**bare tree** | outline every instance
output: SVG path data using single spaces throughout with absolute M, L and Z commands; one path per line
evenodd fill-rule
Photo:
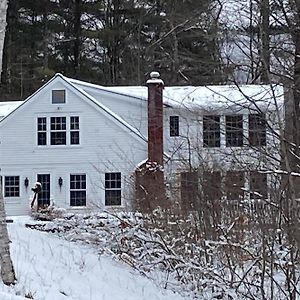
M 3 197 L 2 192 L 2 180 L 0 183 L 0 255 L 1 275 L 2 279 L 5 284 L 9 285 L 14 283 L 16 279 L 14 270 L 10 254 L 8 231 L 7 230 L 5 210 Z M 6 21 L 7 1 L 5 0 L 0 1 L 0 75 L 2 68 L 2 61 L 4 41 L 5 35 Z

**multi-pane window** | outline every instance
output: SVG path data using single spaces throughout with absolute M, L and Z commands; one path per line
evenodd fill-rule
M 70 206 L 86 206 L 86 175 L 84 174 L 70 174 Z
M 71 116 L 70 119 L 70 144 L 73 145 L 79 144 L 79 116 Z
M 37 144 L 40 145 L 46 145 L 47 143 L 47 118 L 45 117 L 41 117 L 37 118 Z
M 65 95 L 66 95 L 65 90 L 52 90 L 52 103 L 54 104 L 58 104 L 65 103 L 66 98 Z
M 220 147 L 220 116 L 203 116 L 203 146 L 206 147 Z
M 121 174 L 120 172 L 117 172 L 113 173 L 105 173 L 105 205 L 121 205 Z
M 245 179 L 244 172 L 240 171 L 228 171 L 226 174 L 225 182 L 226 196 L 228 200 L 236 200 L 243 199 L 244 197 L 244 191 Z
M 170 135 L 171 137 L 178 136 L 179 136 L 179 116 L 170 116 Z
M 267 174 L 263 173 L 260 173 L 256 171 L 252 171 L 251 173 L 250 171 L 250 198 L 252 199 L 256 199 L 267 198 Z
M 266 144 L 266 122 L 265 115 L 263 114 L 250 114 L 249 117 L 249 144 L 252 146 L 265 146 Z
M 222 180 L 221 174 L 219 171 L 209 172 L 210 171 L 206 171 L 202 173 L 204 174 L 203 175 L 201 183 L 202 185 L 202 190 L 205 202 L 206 201 L 218 200 L 221 199 L 222 194 L 221 183 L 221 178 Z
M 50 120 L 50 127 L 51 131 L 50 135 L 51 141 L 50 140 L 51 145 L 66 145 L 66 117 L 51 117 Z
M 226 146 L 229 147 L 236 147 L 243 146 L 243 116 L 241 115 L 227 115 L 226 118 Z
M 20 195 L 20 181 L 19 176 L 5 176 L 4 183 L 4 196 L 7 197 L 19 197 Z
M 181 175 L 181 201 L 183 210 L 187 211 L 197 209 L 197 203 L 199 196 L 198 187 L 199 189 L 199 177 L 197 172 L 193 171 L 189 172 L 183 172 L 179 175 Z

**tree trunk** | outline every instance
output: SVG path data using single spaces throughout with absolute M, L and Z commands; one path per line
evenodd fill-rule
M 0 180 L 0 259 L 1 271 L 0 271 L 3 282 L 7 285 L 14 284 L 16 279 L 14 270 L 10 254 L 8 231 L 7 230 L 5 210 L 4 206 L 4 202 L 2 192 L 2 183 Z M 0 75 L 2 68 L 2 62 L 3 50 L 5 34 L 6 25 L 6 21 L 7 1 L 3 0 L 0 3 Z
M 1 75 L 2 65 L 3 52 L 5 35 L 6 25 L 6 20 L 7 4 L 7 0 L 1 0 L 0 3 L 0 73 Z
M 270 65 L 270 36 L 269 32 L 270 32 L 269 28 L 270 8 L 269 0 L 261 0 L 260 7 L 260 28 L 261 50 L 260 48 L 261 56 L 261 82 L 267 84 L 271 81 L 269 79 Z

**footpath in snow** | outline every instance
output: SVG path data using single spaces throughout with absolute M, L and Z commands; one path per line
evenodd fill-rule
M 11 252 L 18 282 L 14 287 L 10 287 L 0 284 L 0 300 L 16 300 L 27 299 L 25 295 L 34 297 L 32 299 L 45 300 L 60 300 L 64 299 L 85 300 L 169 300 L 181 300 L 186 299 L 177 294 L 161 289 L 148 279 L 136 273 L 129 267 L 106 256 L 99 256 L 95 249 L 76 243 L 67 241 L 47 233 L 42 232 L 25 228 L 25 224 L 28 218 L 15 218 L 13 224 L 8 224 L 9 234 L 11 241 Z M 13 296 L 16 294 L 20 296 Z

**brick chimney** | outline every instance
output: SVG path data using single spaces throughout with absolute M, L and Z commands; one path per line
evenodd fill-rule
M 136 209 L 146 212 L 152 212 L 156 207 L 168 208 L 168 203 L 166 197 L 165 190 L 163 164 L 163 108 L 162 93 L 164 85 L 163 81 L 158 77 L 160 76 L 158 72 L 151 72 L 150 78 L 147 82 L 148 90 L 148 160 L 138 167 L 135 172 L 136 178 L 135 182 L 136 186 L 135 203 Z
M 147 82 L 148 90 L 148 162 L 155 162 L 162 166 L 163 164 L 163 101 L 162 96 L 164 84 L 160 78 L 160 74 L 157 72 L 151 72 L 150 78 Z

